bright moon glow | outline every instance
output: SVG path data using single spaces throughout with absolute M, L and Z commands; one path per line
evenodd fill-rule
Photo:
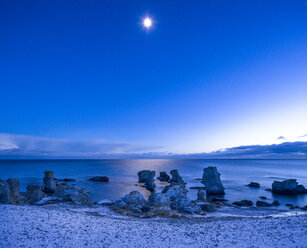
M 152 20 L 151 19 L 147 17 L 147 18 L 144 19 L 143 24 L 145 28 L 150 28 L 152 25 Z

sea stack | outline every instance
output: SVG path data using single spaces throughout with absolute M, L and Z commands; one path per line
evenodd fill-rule
M 208 195 L 223 195 L 225 194 L 224 189 L 225 189 L 220 179 L 220 173 L 218 172 L 216 167 L 208 167 L 203 170 L 202 184 L 206 185 L 205 186 L 206 192 Z
M 156 179 L 158 179 L 162 182 L 169 182 L 170 178 L 170 177 L 165 171 L 161 171 L 163 172 L 160 172 L 160 176 Z
M 302 185 L 299 185 L 296 179 L 287 179 L 289 180 L 279 181 L 274 181 L 272 185 L 272 192 L 278 194 L 287 194 L 291 195 L 302 194 L 307 193 L 307 189 Z
M 139 171 L 137 174 L 139 178 L 138 181 L 140 183 L 144 183 L 149 179 L 153 179 L 156 173 L 155 171 L 145 170 L 141 170 L 143 171 Z
M 172 177 L 170 181 L 170 183 L 174 183 L 179 184 L 185 183 L 184 182 L 182 178 L 179 174 L 178 170 L 174 169 L 175 170 L 171 170 L 170 173 Z
M 44 192 L 47 193 L 53 193 L 55 192 L 57 187 L 56 182 L 54 176 L 54 172 L 52 171 L 45 171 L 45 176 L 43 180 L 44 182 Z

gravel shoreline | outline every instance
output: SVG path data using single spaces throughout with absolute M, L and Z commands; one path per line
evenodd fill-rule
M 257 218 L 251 217 L 215 217 L 193 218 L 158 218 L 146 219 L 123 216 L 117 214 L 105 207 L 60 206 L 56 205 L 46 206 L 28 206 L 0 205 L 0 248 L 39 247 L 66 247 L 73 248 L 90 247 L 94 248 L 109 247 L 225 247 L 306 247 L 307 227 L 307 214 L 295 216 L 274 218 L 270 217 Z

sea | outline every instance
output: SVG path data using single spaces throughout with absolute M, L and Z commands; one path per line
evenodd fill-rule
M 209 166 L 216 166 L 221 175 L 221 179 L 226 191 L 224 198 L 231 202 L 245 199 L 255 201 L 260 200 L 259 196 L 266 196 L 269 203 L 277 199 L 281 204 L 280 208 L 286 208 L 285 204 L 288 203 L 299 206 L 303 206 L 307 205 L 307 194 L 293 196 L 273 194 L 265 189 L 272 187 L 271 186 L 274 180 L 298 179 L 296 180 L 307 188 L 307 160 L 266 160 L 220 159 L 216 160 L 188 159 L 116 159 L 108 160 L 106 159 L 102 160 L 0 160 L 0 179 L 17 178 L 21 184 L 21 191 L 25 191 L 28 184 L 43 184 L 44 171 L 53 170 L 56 179 L 71 178 L 77 181 L 67 183 L 87 188 L 93 201 L 108 200 L 116 200 L 128 193 L 134 190 L 141 192 L 146 198 L 151 194 L 138 183 L 138 179 L 137 172 L 141 170 L 152 170 L 156 171 L 156 178 L 161 170 L 168 173 L 173 169 L 177 169 L 185 182 L 189 191 L 189 195 L 192 199 L 196 199 L 197 189 L 189 189 L 190 187 L 202 187 L 201 180 L 203 169 Z M 94 176 L 108 176 L 110 180 L 108 183 L 94 182 L 87 180 Z M 156 191 L 160 193 L 167 184 L 156 180 Z M 246 185 L 252 181 L 260 183 L 261 188 L 251 188 Z

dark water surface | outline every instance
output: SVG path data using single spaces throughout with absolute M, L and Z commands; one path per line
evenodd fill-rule
M 307 194 L 295 196 L 286 196 L 274 195 L 264 189 L 269 188 L 274 180 L 282 180 L 294 178 L 307 187 L 307 160 L 185 160 L 163 159 L 129 159 L 127 160 L 0 160 L 0 178 L 5 179 L 13 177 L 21 181 L 21 189 L 24 190 L 28 184 L 42 184 L 42 179 L 46 170 L 54 170 L 56 178 L 75 178 L 76 182 L 69 183 L 85 187 L 91 192 L 91 198 L 96 201 L 104 199 L 114 200 L 119 198 L 133 190 L 138 190 L 145 195 L 149 194 L 145 189 L 137 185 L 137 172 L 144 169 L 155 170 L 157 176 L 161 170 L 169 172 L 172 169 L 178 169 L 180 174 L 187 183 L 187 187 L 196 186 L 203 186 L 197 178 L 201 178 L 202 174 L 203 168 L 210 166 L 216 166 L 221 174 L 221 178 L 226 190 L 225 198 L 231 202 L 237 200 L 247 199 L 255 201 L 259 200 L 259 196 L 265 196 L 270 199 L 267 201 L 278 200 L 283 204 L 290 203 L 301 206 L 307 205 Z M 97 175 L 110 177 L 110 183 L 91 182 L 86 179 Z M 260 189 L 250 188 L 245 185 L 252 181 L 258 182 L 262 185 Z M 165 185 L 156 179 L 157 191 L 161 191 Z M 190 197 L 195 198 L 197 190 L 190 190 Z

